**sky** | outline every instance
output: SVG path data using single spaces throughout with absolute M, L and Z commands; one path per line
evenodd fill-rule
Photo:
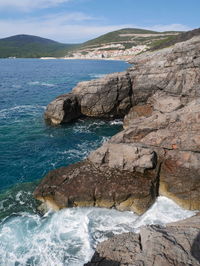
M 124 28 L 140 28 L 158 31 L 169 31 L 174 30 L 185 31 L 200 27 L 200 0 L 0 0 L 0 38 L 6 37 L 19 34 L 29 34 L 51 39 L 65 43 L 80 43 L 99 36 L 108 32 Z

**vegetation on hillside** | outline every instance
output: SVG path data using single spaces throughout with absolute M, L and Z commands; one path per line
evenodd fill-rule
M 0 58 L 14 57 L 25 58 L 55 57 L 60 57 L 69 56 L 78 51 L 82 53 L 87 53 L 89 49 L 100 48 L 106 45 L 115 44 L 122 44 L 124 47 L 124 49 L 128 49 L 134 46 L 141 45 L 146 45 L 152 49 L 158 49 L 169 46 L 179 41 L 185 40 L 191 36 L 190 32 L 185 33 L 175 32 L 157 32 L 148 30 L 127 28 L 108 33 L 96 38 L 81 44 L 65 44 L 54 41 L 47 39 L 35 36 L 27 35 L 18 35 L 2 39 L 0 39 Z M 197 29 L 196 32 L 192 31 L 192 34 L 200 34 Z M 114 48 L 117 50 L 118 48 Z
M 48 39 L 42 38 L 36 36 L 26 35 L 15 35 L 17 36 L 7 37 L 9 38 L 0 39 L 0 57 L 2 58 L 13 57 L 20 57 L 29 58 L 50 57 L 57 57 L 62 56 L 69 50 L 73 47 L 74 49 L 75 45 L 59 43 Z
M 176 36 L 173 36 L 173 38 L 166 39 L 164 42 L 160 42 L 154 43 L 154 44 L 151 49 L 151 50 L 155 50 L 165 48 L 173 45 L 180 42 L 186 41 L 198 35 L 200 35 L 200 28 L 190 31 L 186 32 L 184 32 Z

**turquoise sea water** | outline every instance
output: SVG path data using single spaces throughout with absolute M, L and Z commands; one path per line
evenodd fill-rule
M 144 224 L 155 222 L 162 223 L 179 219 L 189 216 L 193 213 L 185 211 L 166 199 L 161 197 L 153 208 L 141 218 L 130 212 L 121 213 L 114 210 L 108 210 L 95 208 L 69 209 L 55 213 L 51 212 L 42 217 L 36 210 L 37 203 L 32 197 L 32 191 L 38 182 L 49 170 L 73 163 L 82 159 L 92 150 L 100 146 L 102 142 L 122 129 L 121 121 L 109 121 L 89 119 L 81 119 L 72 124 L 53 127 L 45 124 L 43 117 L 45 106 L 58 95 L 69 92 L 79 81 L 89 80 L 100 77 L 106 74 L 125 70 L 129 66 L 126 62 L 113 61 L 47 60 L 31 59 L 1 59 L 0 64 L 0 90 L 1 94 L 0 101 L 0 265 L 7 266 L 37 265 L 41 266 L 68 265 L 83 265 L 91 256 L 95 245 L 100 241 L 114 234 L 134 230 Z

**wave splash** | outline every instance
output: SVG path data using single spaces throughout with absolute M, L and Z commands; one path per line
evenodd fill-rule
M 98 242 L 102 241 L 115 234 L 132 231 L 137 231 L 142 226 L 146 224 L 163 224 L 181 219 L 187 218 L 195 214 L 195 212 L 184 210 L 172 201 L 164 197 L 159 197 L 154 205 L 143 215 L 139 217 L 135 214 L 131 212 L 120 212 L 115 210 L 111 210 L 96 208 L 81 208 L 65 209 L 55 213 L 49 212 L 43 218 L 37 214 L 22 213 L 5 218 L 0 224 L 0 265 L 30 265 L 34 266 L 38 265 L 45 266 L 64 265 L 77 266 L 82 265 L 90 259 Z
M 18 105 L 20 106 L 15 106 L 10 108 L 2 109 L 0 111 L 0 120 L 1 118 L 4 119 L 12 118 L 14 117 L 19 118 L 19 116 L 26 115 L 27 117 L 27 114 L 34 116 L 38 115 L 39 114 L 45 110 L 46 106 L 36 105 Z

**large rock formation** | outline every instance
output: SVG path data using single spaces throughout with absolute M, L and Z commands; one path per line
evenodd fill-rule
M 141 229 L 139 234 L 133 233 L 128 233 L 115 236 L 99 244 L 91 261 L 84 266 L 126 266 L 130 265 L 139 266 L 143 265 L 148 266 L 159 266 L 163 265 L 168 266 L 177 266 L 200 265 L 200 215 L 178 222 L 170 224 L 165 227 L 152 225 L 153 226 L 147 226 Z
M 124 72 L 122 73 L 110 74 L 103 78 L 95 80 L 89 81 L 81 82 L 73 89 L 71 93 L 57 97 L 54 101 L 49 104 L 45 113 L 45 118 L 53 124 L 58 124 L 68 122 L 72 120 L 81 116 L 99 117 L 110 118 L 119 117 L 123 117 L 128 111 L 132 105 L 132 87 L 130 77 L 128 72 Z
M 158 194 L 171 198 L 184 207 L 190 209 L 200 209 L 200 93 L 200 36 L 185 42 L 177 44 L 173 47 L 150 53 L 145 53 L 136 57 L 132 62 L 134 66 L 125 72 L 111 75 L 99 80 L 80 83 L 70 94 L 60 96 L 48 106 L 45 115 L 48 120 L 55 124 L 69 121 L 82 115 L 98 117 L 118 117 L 126 115 L 124 119 L 124 130 L 91 154 L 86 161 L 50 172 L 35 191 L 35 197 L 56 208 L 60 208 L 68 206 L 98 206 L 115 207 L 121 210 L 132 210 L 138 213 L 144 212 L 154 201 Z

